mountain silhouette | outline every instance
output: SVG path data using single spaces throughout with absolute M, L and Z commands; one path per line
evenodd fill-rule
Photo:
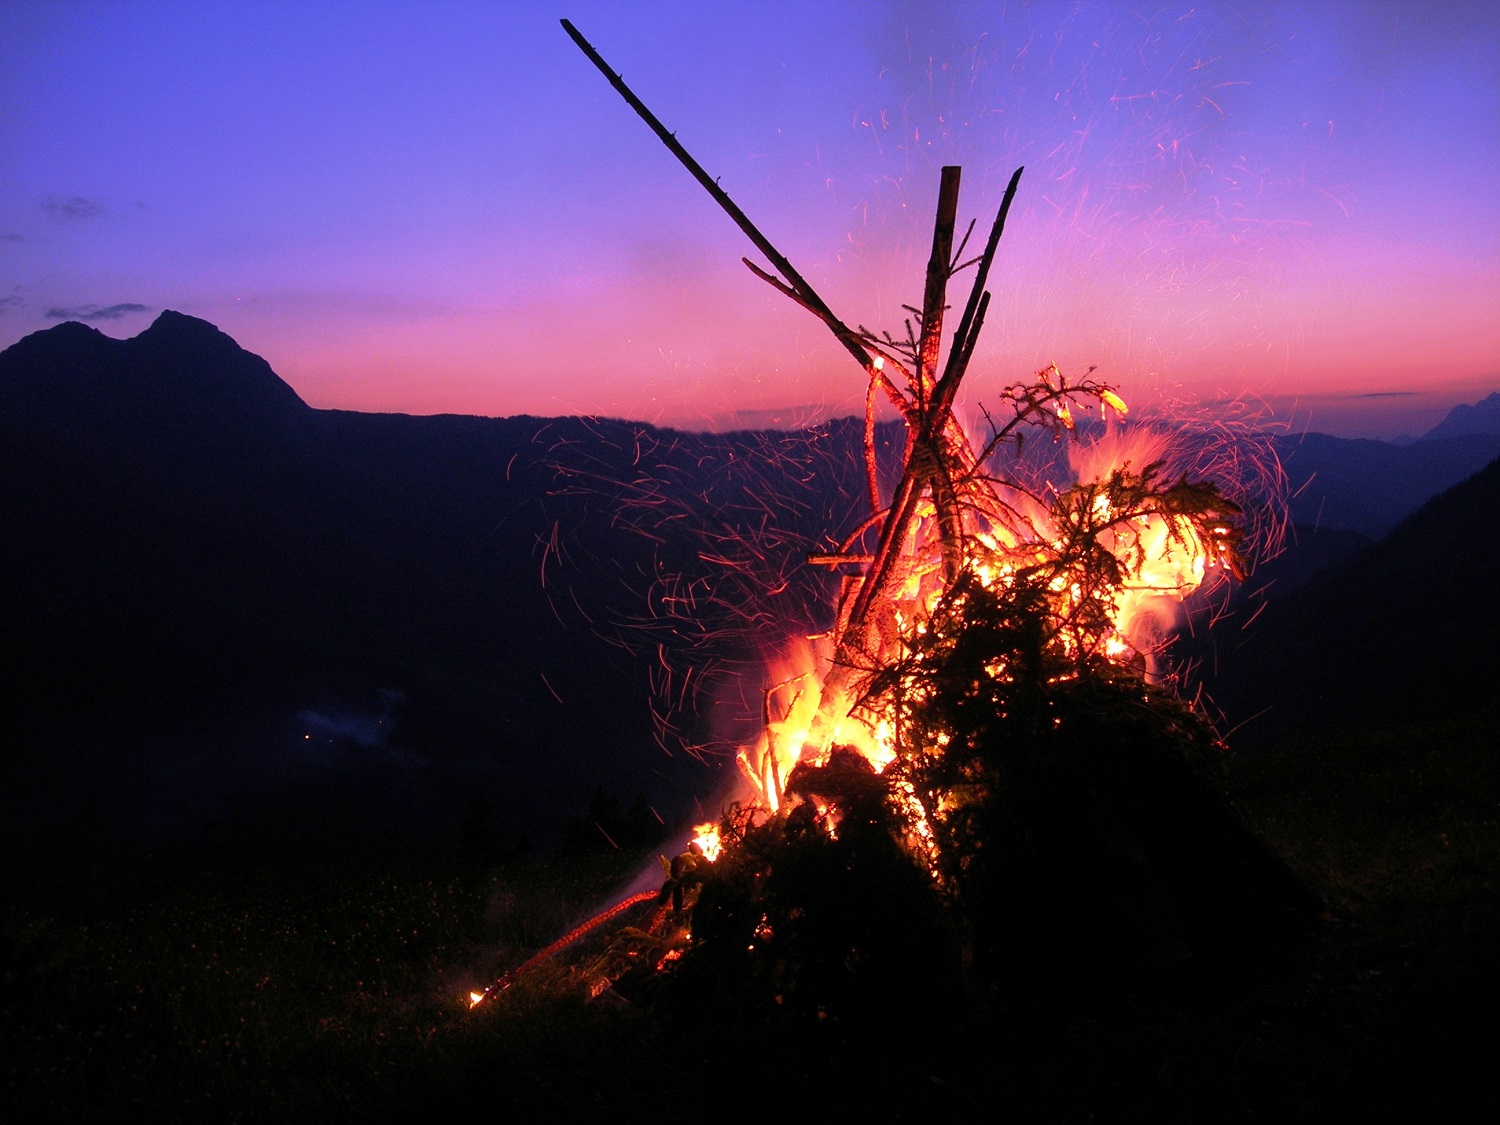
M 1467 478 L 1500 455 L 1500 431 L 1439 435 L 1434 435 L 1404 446 L 1366 439 L 1346 439 L 1315 433 L 1276 438 L 1274 445 L 1286 471 L 1292 495 L 1289 513 L 1295 523 L 1308 527 L 1355 531 L 1372 539 L 1380 538 L 1437 493 Z
M 1453 408 L 1443 421 L 1424 435 L 1420 440 L 1427 441 L 1472 434 L 1500 434 L 1500 392 L 1494 392 L 1476 404 L 1461 404 Z
M 1494 581 L 1494 560 L 1500 548 L 1500 459 L 1432 499 L 1384 539 L 1324 569 L 1314 580 L 1287 595 L 1267 597 L 1264 605 L 1244 605 L 1208 633 L 1209 646 L 1195 648 L 1206 687 L 1232 728 L 1243 726 L 1230 742 L 1248 747 L 1297 733 L 1306 736 L 1341 730 L 1378 730 L 1473 715 L 1493 715 L 1494 639 L 1500 626 L 1500 589 Z
M 237 446 L 283 429 L 312 412 L 291 387 L 279 378 L 264 359 L 249 353 L 207 321 L 165 310 L 148 329 L 132 339 L 116 340 L 88 326 L 69 321 L 27 337 L 0 354 L 0 414 L 37 426 L 51 426 L 91 441 L 205 446 L 228 440 Z
M 452 837 L 478 797 L 505 830 L 545 838 L 607 791 L 626 803 L 641 792 L 665 819 L 716 812 L 714 790 L 735 772 L 727 748 L 757 732 L 766 659 L 794 635 L 826 629 L 834 577 L 804 564 L 808 551 L 830 549 L 867 512 L 857 419 L 797 432 L 684 433 L 613 419 L 371 415 L 309 408 L 264 362 L 205 321 L 166 311 L 140 336 L 122 341 L 70 322 L 27 337 L 0 354 L 0 517 L 8 547 L 0 556 L 0 661 L 12 701 L 0 716 L 0 833 L 12 839 L 299 838 L 310 846 Z M 1311 565 L 1340 558 L 1464 475 L 1491 437 L 1468 435 L 1409 448 L 1308 438 L 1290 454 L 1290 470 L 1313 478 L 1295 504 L 1319 504 L 1321 552 L 1281 561 L 1285 587 L 1309 580 Z M 1316 666 L 1317 640 L 1269 611 L 1249 654 L 1311 646 L 1288 667 Z M 1330 607 L 1427 596 L 1411 585 Z M 880 427 L 887 462 L 901 446 L 899 423 Z M 1246 673 L 1247 708 L 1265 680 L 1261 664 Z
M 0 356 L 0 523 L 7 528 L 0 652 L 16 704 L 0 716 L 0 816 L 13 833 L 97 827 L 99 834 L 316 821 L 332 833 L 442 834 L 479 795 L 511 829 L 543 836 L 605 786 L 626 799 L 643 791 L 670 821 L 733 773 L 728 757 L 699 760 L 682 747 L 739 737 L 760 711 L 760 657 L 826 611 L 828 577 L 801 562 L 849 522 L 861 489 L 858 423 L 840 423 L 806 434 L 689 435 L 613 420 L 380 415 L 309 409 L 264 362 L 203 321 L 167 312 L 143 335 L 121 342 L 74 323 L 31 335 Z

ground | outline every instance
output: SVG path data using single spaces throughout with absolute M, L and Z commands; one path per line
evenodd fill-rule
M 872 1120 L 989 1119 L 1000 1110 L 1019 1120 L 1294 1121 L 1443 1114 L 1445 1104 L 1479 1116 L 1496 1095 L 1480 1070 L 1493 1056 L 1492 1018 L 1497 996 L 1500 779 L 1492 724 L 1480 719 L 1276 749 L 1230 762 L 1233 793 L 1246 818 L 1324 899 L 1327 909 L 1305 934 L 1229 978 L 1145 991 L 1092 1008 L 978 1016 L 872 1048 L 848 1028 L 812 1044 L 788 1045 L 744 1029 L 674 1029 L 648 1006 L 606 994 L 590 1001 L 583 982 L 608 933 L 536 970 L 496 999 L 470 1012 L 464 994 L 527 957 L 604 899 L 649 853 L 465 856 L 457 849 L 416 857 L 327 859 L 163 853 L 135 858 L 28 856 L 10 868 L 0 928 L 4 966 L 0 1042 L 8 1120 L 118 1118 L 126 1109 L 159 1120 L 365 1119 L 475 1106 L 528 1121 L 740 1116 L 747 1103 L 793 1119 L 822 1119 L 836 1106 L 862 1109 Z

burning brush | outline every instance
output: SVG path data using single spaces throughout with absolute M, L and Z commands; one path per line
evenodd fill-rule
M 965 259 L 974 224 L 954 244 L 961 169 L 944 167 L 922 303 L 900 337 L 848 327 L 567 22 L 567 33 L 771 262 L 750 270 L 823 321 L 868 380 L 864 451 L 869 510 L 836 551 L 808 559 L 841 575 L 831 630 L 797 647 L 766 694 L 764 733 L 739 755 L 748 790 L 718 823 L 701 825 L 687 851 L 668 865 L 657 913 L 610 972 L 671 969 L 677 980 L 747 981 L 746 1015 L 800 1008 L 812 1020 L 855 1013 L 861 978 L 909 971 L 916 950 L 929 965 L 962 965 L 972 988 L 1003 989 L 1014 964 L 1164 966 L 1248 933 L 1262 911 L 1305 898 L 1288 873 L 1242 828 L 1212 783 L 1220 746 L 1208 722 L 1159 684 L 1156 652 L 1180 600 L 1219 574 L 1242 576 L 1240 510 L 1212 483 L 1170 471 L 1171 451 L 1162 435 L 1122 433 L 1127 406 L 1111 385 L 1050 368 L 1002 392 L 979 441 L 954 416 L 954 405 L 991 302 L 986 286 L 1022 171 L 1013 174 L 982 250 Z M 1078 443 L 1077 419 L 1097 412 L 1107 423 L 1105 437 L 1077 447 L 1078 484 L 1048 493 L 1009 472 L 1029 436 Z M 875 403 L 882 394 L 906 422 L 901 473 L 887 496 L 876 472 Z M 973 283 L 944 351 L 948 283 L 972 268 Z M 1100 933 L 1110 935 L 1111 956 L 1099 957 Z

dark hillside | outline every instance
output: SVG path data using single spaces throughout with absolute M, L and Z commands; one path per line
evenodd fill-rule
M 1293 731 L 1374 730 L 1397 725 L 1418 725 L 1493 708 L 1493 640 L 1500 625 L 1500 591 L 1494 580 L 1494 560 L 1500 548 L 1500 460 L 1433 499 L 1380 542 L 1324 570 L 1316 580 L 1283 597 L 1267 597 L 1263 612 L 1247 621 L 1254 608 L 1247 605 L 1212 632 L 1212 651 L 1203 663 L 1208 690 L 1233 727 L 1249 722 L 1234 740 L 1237 745 L 1252 744 Z
M 1352 530 L 1379 539 L 1436 494 L 1473 474 L 1500 455 L 1500 434 L 1477 432 L 1443 435 L 1402 446 L 1365 439 L 1352 440 L 1314 433 L 1276 439 L 1275 446 L 1287 473 L 1292 491 L 1291 516 L 1295 523 L 1316 527 Z
M 11 545 L 0 564 L 8 598 L 0 652 L 19 703 L 3 716 L 11 830 L 149 830 L 253 822 L 347 836 L 379 805 L 378 836 L 450 832 L 475 793 L 485 793 L 501 822 L 535 833 L 581 808 L 597 787 L 648 794 L 667 816 L 717 780 L 679 745 L 731 731 L 739 706 L 714 706 L 758 656 L 823 611 L 826 579 L 801 561 L 851 518 L 859 484 L 852 422 L 799 434 L 686 435 L 613 420 L 374 415 L 307 409 L 263 362 L 202 321 L 167 312 L 142 336 L 120 342 L 72 323 L 27 338 L 0 356 L 0 517 Z M 680 725 L 664 754 L 652 708 Z
M 1166 978 L 1106 1000 L 1028 968 L 1041 1002 L 1021 1013 L 968 1011 L 873 1041 L 854 1023 L 816 1041 L 787 1037 L 762 1020 L 741 1039 L 676 1018 L 670 1006 L 595 989 L 600 960 L 622 931 L 605 927 L 546 961 L 535 955 L 596 910 L 653 851 L 647 796 L 669 820 L 719 773 L 656 744 L 651 706 L 670 703 L 686 738 L 725 733 L 758 704 L 759 656 L 826 610 L 826 578 L 803 561 L 864 509 L 855 422 L 802 433 L 682 434 L 602 419 L 418 418 L 311 410 L 292 400 L 264 364 L 200 321 L 168 314 L 151 331 L 157 359 L 76 325 L 62 325 L 0 354 L 0 676 L 0 838 L 8 848 L 0 906 L 0 1102 L 11 1120 L 388 1120 L 477 1108 L 526 1120 L 631 1120 L 771 1083 L 782 1103 L 885 1120 L 1276 1121 L 1494 1116 L 1485 1023 L 1496 1004 L 1496 776 L 1491 697 L 1500 469 L 1496 463 L 1429 503 L 1381 543 L 1326 522 L 1298 529 L 1298 551 L 1260 568 L 1246 604 L 1201 640 L 1214 694 L 1239 724 L 1228 784 L 1247 821 L 1328 905 L 1311 928 L 1218 975 Z M 568 823 L 570 848 L 539 856 L 518 841 Z M 530 963 L 513 988 L 470 1011 L 468 993 Z M 876 889 L 868 915 L 899 942 L 902 921 Z M 1385 452 L 1369 454 L 1362 497 L 1380 492 Z M 613 852 L 599 842 L 618 819 L 636 834 Z M 908 1002 L 911 980 L 896 974 L 892 1006 Z
M 830 575 L 805 565 L 807 551 L 829 548 L 865 510 L 857 421 L 844 419 L 810 431 L 685 434 L 617 420 L 375 415 L 309 409 L 264 361 L 203 321 L 167 311 L 142 335 L 121 342 L 79 324 L 61 324 L 0 352 L 0 522 L 7 536 L 0 562 L 0 660 L 15 702 L 0 717 L 3 828 L 12 835 L 254 833 L 345 841 L 451 836 L 477 795 L 509 833 L 547 833 L 584 808 L 600 785 L 625 805 L 642 791 L 668 820 L 717 783 L 726 759 L 704 765 L 681 748 L 753 735 L 767 656 L 791 634 L 826 628 Z M 1495 436 L 1471 435 L 1404 448 L 1310 437 L 1286 454 L 1294 482 L 1316 472 L 1295 503 L 1314 506 L 1298 550 L 1256 576 L 1276 600 L 1462 472 Z M 1243 687 L 1219 689 L 1231 711 L 1255 713 L 1256 671 Z M 1229 681 L 1240 636 L 1215 640 Z

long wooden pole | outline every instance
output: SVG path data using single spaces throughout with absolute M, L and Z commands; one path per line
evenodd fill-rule
M 867 480 L 873 514 L 865 526 L 881 523 L 879 540 L 872 556 L 819 556 L 819 563 L 868 562 L 864 576 L 840 599 L 834 679 L 849 675 L 868 648 L 876 605 L 887 596 L 892 583 L 903 577 L 898 562 L 905 540 L 914 528 L 920 498 L 929 490 L 937 510 L 945 571 L 951 580 L 962 563 L 963 499 L 958 493 L 971 483 L 974 455 L 966 436 L 952 419 L 952 407 L 988 305 L 984 284 L 1022 171 L 1018 169 L 1008 185 L 941 376 L 938 369 L 946 307 L 946 287 L 954 268 L 952 252 L 961 170 L 953 166 L 943 167 L 932 249 L 926 273 L 920 331 L 910 373 L 866 335 L 851 330 L 728 195 L 572 25 L 564 18 L 560 25 L 621 96 L 781 274 L 778 279 L 746 259 L 745 264 L 760 277 L 820 318 L 867 373 L 873 389 L 878 384 L 906 418 L 908 439 L 903 472 L 882 521 L 874 462 L 874 401 L 867 401 L 865 433 Z M 877 355 L 905 376 L 910 385 L 910 397 L 892 383 Z
M 1016 169 L 1008 184 L 984 251 L 979 260 L 971 294 L 952 340 L 948 360 L 933 396 L 934 406 L 943 411 L 950 410 L 959 384 L 965 372 L 981 327 L 988 298 L 985 286 L 1024 167 Z
M 812 287 L 686 149 L 629 87 L 567 19 L 561 19 L 561 26 L 580 49 L 671 152 L 768 259 L 788 283 L 789 295 L 824 321 L 842 345 L 876 381 L 882 383 L 888 395 L 895 395 L 896 406 L 904 409 L 899 392 L 873 365 L 872 356 L 860 342 L 860 337 L 837 317 Z M 765 279 L 774 282 L 761 271 L 755 270 Z

